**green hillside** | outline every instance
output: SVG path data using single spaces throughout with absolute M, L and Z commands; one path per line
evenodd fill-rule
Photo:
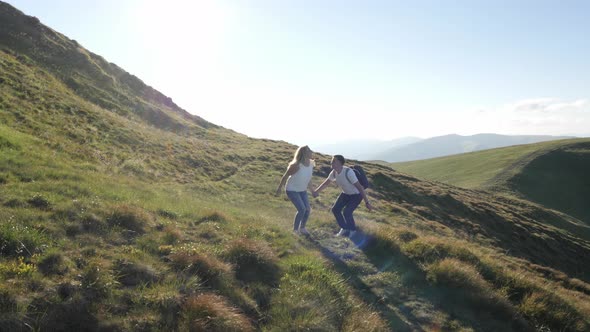
M 309 238 L 290 232 L 294 209 L 285 196 L 276 197 L 273 192 L 296 147 L 283 142 L 252 139 L 210 123 L 181 109 L 164 95 L 32 18 L 0 1 L 0 287 L 0 331 L 416 331 L 509 331 L 548 330 L 587 331 L 590 327 L 590 236 L 586 228 L 553 211 L 525 201 L 414 178 L 384 166 L 362 162 L 372 184 L 369 194 L 377 210 L 371 213 L 360 207 L 356 214 L 361 233 L 351 239 L 334 237 L 337 227 L 329 208 L 339 192 L 333 187 L 312 201 Z M 328 174 L 330 157 L 317 154 L 313 181 L 317 185 Z
M 590 161 L 590 139 L 568 139 L 525 145 L 521 145 L 419 161 L 391 164 L 395 169 L 422 178 L 446 183 L 466 188 L 490 190 L 515 194 L 526 199 L 563 212 L 590 224 L 590 212 L 587 208 L 586 198 L 590 193 L 590 177 L 587 171 Z

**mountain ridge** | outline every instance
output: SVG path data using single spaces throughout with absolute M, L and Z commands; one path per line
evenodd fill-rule
M 423 138 L 413 137 L 404 137 L 392 140 L 373 140 L 365 139 L 351 140 L 328 144 L 316 144 L 312 145 L 313 149 L 318 152 L 332 155 L 339 154 L 343 155 L 347 158 L 351 159 L 366 160 L 371 159 L 374 154 L 388 148 L 406 145 L 420 141 Z
M 565 139 L 572 138 L 563 136 L 515 135 L 483 134 L 478 134 L 465 136 L 454 134 L 449 135 L 439 136 L 431 138 L 415 143 L 396 148 L 391 149 L 374 156 L 372 160 L 383 160 L 389 162 L 400 162 L 427 159 L 488 149 L 522 144 L 526 144 L 551 140 Z
M 68 38 L 45 26 L 35 17 L 28 16 L 6 3 L 0 1 L 0 11 L 2 23 L 0 27 L 0 39 L 13 50 L 18 51 L 19 56 L 25 55 L 37 62 L 43 64 L 44 68 L 59 78 L 77 94 L 106 109 L 123 114 L 128 113 L 137 115 L 153 125 L 174 130 L 188 129 L 178 118 L 173 117 L 171 113 L 196 125 L 207 128 L 215 125 L 195 115 L 190 114 L 174 103 L 171 99 L 146 84 L 135 76 L 125 71 L 118 66 L 83 48 L 74 40 Z M 20 31 L 16 35 L 13 31 Z M 135 98 L 131 95 L 140 96 Z

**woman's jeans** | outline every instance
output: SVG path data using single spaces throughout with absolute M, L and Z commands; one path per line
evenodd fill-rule
M 310 214 L 310 204 L 309 204 L 307 191 L 298 192 L 292 191 L 286 191 L 288 197 L 292 202 L 295 206 L 297 210 L 297 214 L 295 216 L 293 227 L 296 231 L 301 228 L 305 228 L 305 226 Z
M 342 192 L 332 208 L 332 211 L 335 216 L 338 223 L 341 228 L 345 230 L 354 231 L 356 230 L 355 222 L 353 216 L 353 212 L 358 206 L 362 200 L 362 196 L 360 193 L 358 194 L 349 195 Z

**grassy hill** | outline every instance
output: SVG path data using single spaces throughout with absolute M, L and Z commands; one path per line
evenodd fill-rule
M 337 229 L 329 208 L 338 193 L 334 187 L 312 201 L 312 215 L 308 223 L 311 237 L 298 237 L 290 231 L 294 209 L 285 197 L 272 195 L 295 147 L 283 142 L 251 139 L 186 113 L 168 98 L 39 22 L 0 2 L 0 265 L 0 331 L 69 331 L 73 330 L 106 331 L 290 331 L 299 330 L 332 331 L 490 330 L 515 331 L 540 329 L 584 331 L 590 327 L 590 240 L 581 235 L 581 226 L 571 222 L 570 230 L 553 226 L 570 222 L 562 215 L 525 201 L 413 178 L 381 165 L 363 163 L 373 186 L 369 193 L 378 210 L 370 214 L 363 207 L 356 213 L 361 232 L 351 239 L 333 237 Z M 329 170 L 329 156 L 317 155 L 313 182 L 318 185 Z
M 466 188 L 490 190 L 515 194 L 526 199 L 563 212 L 590 224 L 590 212 L 587 208 L 587 198 L 590 193 L 590 177 L 587 171 L 590 164 L 590 139 L 569 139 L 495 149 L 427 160 L 392 164 L 394 168 L 418 177 L 442 182 Z

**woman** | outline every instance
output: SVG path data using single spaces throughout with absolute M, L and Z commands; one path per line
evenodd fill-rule
M 342 191 L 332 208 L 332 211 L 336 219 L 338 224 L 342 228 L 335 236 L 348 236 L 353 237 L 356 232 L 356 225 L 353 217 L 353 213 L 363 199 L 370 212 L 373 208 L 368 199 L 368 198 L 353 169 L 345 166 L 345 158 L 341 155 L 336 155 L 332 158 L 331 165 L 333 170 L 325 181 L 314 191 L 312 191 L 314 198 L 327 186 L 335 181 Z
M 309 217 L 310 211 L 310 206 L 308 198 L 307 189 L 312 190 L 310 181 L 312 177 L 313 169 L 315 162 L 311 159 L 312 155 L 311 149 L 307 146 L 302 146 L 297 149 L 294 155 L 294 159 L 290 163 L 287 170 L 284 174 L 276 191 L 276 195 L 279 196 L 282 189 L 286 182 L 286 193 L 288 197 L 295 206 L 297 210 L 293 225 L 294 232 L 308 235 L 309 233 L 306 229 L 306 223 Z

